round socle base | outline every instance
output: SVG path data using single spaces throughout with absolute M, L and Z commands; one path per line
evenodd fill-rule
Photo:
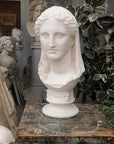
M 55 118 L 68 118 L 73 117 L 78 114 L 79 110 L 74 104 L 60 104 L 62 105 L 54 104 L 46 104 L 42 109 L 43 114 L 45 114 L 47 116 Z

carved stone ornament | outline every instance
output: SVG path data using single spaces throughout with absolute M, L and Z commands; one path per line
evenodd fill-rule
M 83 61 L 81 55 L 80 43 L 79 34 L 79 29 L 78 24 L 75 18 L 71 13 L 71 12 L 66 9 L 62 7 L 56 6 L 52 6 L 54 7 L 49 8 L 42 13 L 37 19 L 35 23 L 35 31 L 37 36 L 40 36 L 41 46 L 41 57 L 38 69 L 39 76 L 41 80 L 48 89 L 47 92 L 47 100 L 49 103 L 44 106 L 42 110 L 44 114 L 51 117 L 60 118 L 67 118 L 75 116 L 78 112 L 78 108 L 72 103 L 75 101 L 73 92 L 73 88 L 77 83 L 80 77 L 84 71 L 84 66 Z

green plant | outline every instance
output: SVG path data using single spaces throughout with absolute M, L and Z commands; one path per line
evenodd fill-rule
M 109 122 L 110 122 L 112 127 L 114 127 L 114 121 L 113 116 L 114 112 L 114 108 L 112 105 L 114 104 L 113 99 L 114 101 L 114 81 L 113 83 L 114 75 L 114 65 L 113 67 L 114 61 L 114 51 L 113 53 L 114 47 L 114 18 L 113 14 L 110 16 L 104 16 L 104 14 L 106 14 L 108 4 L 108 0 L 85 0 L 83 6 L 78 6 L 75 8 L 71 6 L 68 6 L 68 8 L 75 16 L 78 22 L 80 27 L 80 31 L 81 39 L 83 43 L 83 52 L 82 54 L 86 70 L 81 77 L 79 82 L 77 86 L 77 97 L 82 97 L 82 101 L 85 102 L 88 96 L 93 100 L 91 101 L 95 101 L 101 105 L 101 108 L 107 116 L 109 115 L 111 116 L 107 118 L 110 118 Z
M 104 105 L 102 105 L 101 109 L 104 113 L 110 124 L 113 129 L 114 129 L 114 105 L 109 106 L 111 107 Z

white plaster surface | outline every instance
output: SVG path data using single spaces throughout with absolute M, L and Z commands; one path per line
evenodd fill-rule
M 44 106 L 42 110 L 43 113 L 47 116 L 57 118 L 69 118 L 74 116 L 78 114 L 79 110 L 74 104 L 70 104 L 64 105 L 65 104 L 62 105 L 52 104 L 48 104 Z
M 13 135 L 11 131 L 7 128 L 3 126 L 0 126 L 0 144 L 9 144 L 13 142 L 15 142 L 14 136 Z
M 78 80 L 84 71 L 84 67 L 83 62 L 81 55 L 80 45 L 79 32 L 78 24 L 74 16 L 66 9 L 62 7 L 56 6 L 52 6 L 54 7 L 49 8 L 42 13 L 40 17 L 36 20 L 35 25 L 35 31 L 37 36 L 40 36 L 41 46 L 41 55 L 40 62 L 38 68 L 38 70 L 39 76 L 41 80 L 48 89 L 47 92 L 47 101 L 50 103 L 45 106 L 44 106 L 42 110 L 44 114 L 51 117 L 62 118 L 68 118 L 74 116 L 78 113 L 78 108 L 72 103 L 74 102 L 73 87 L 77 84 Z

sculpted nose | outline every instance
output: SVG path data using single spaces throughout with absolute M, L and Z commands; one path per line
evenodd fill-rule
M 51 48 L 55 47 L 55 45 L 54 38 L 51 36 L 50 36 L 48 44 L 49 47 Z

